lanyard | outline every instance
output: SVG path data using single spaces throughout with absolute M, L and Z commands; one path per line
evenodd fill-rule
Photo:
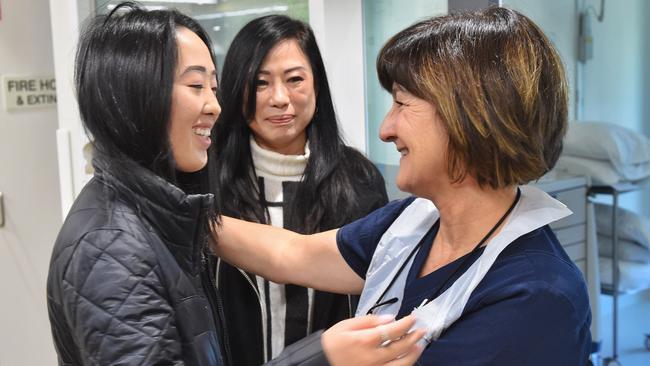
M 470 252 L 466 255 L 462 262 L 451 272 L 433 294 L 424 301 L 422 305 L 426 305 L 441 294 L 449 282 L 460 269 L 464 267 L 467 260 L 484 245 L 487 240 L 505 220 L 512 211 L 518 202 L 521 196 L 521 191 L 518 187 L 515 199 L 511 205 L 498 221 Z M 382 301 L 383 298 L 393 285 L 411 259 L 423 244 L 424 240 L 422 240 L 412 249 L 407 258 L 402 264 L 394 276 L 389 284 L 378 299 L 374 305 L 370 307 L 366 315 L 371 314 L 376 308 L 397 302 L 399 299 L 395 297 Z M 423 239 L 427 237 L 428 233 L 423 238 Z M 429 231 L 433 229 L 434 225 Z

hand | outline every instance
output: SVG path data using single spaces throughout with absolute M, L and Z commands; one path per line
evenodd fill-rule
M 345 320 L 336 324 L 323 333 L 321 340 L 326 357 L 332 366 L 345 365 L 363 366 L 368 365 L 383 365 L 400 366 L 411 365 L 415 363 L 423 350 L 421 346 L 417 345 L 417 341 L 425 334 L 424 330 L 418 329 L 408 334 L 407 333 L 415 322 L 414 316 L 408 316 L 398 321 L 394 321 L 392 317 L 369 315 Z

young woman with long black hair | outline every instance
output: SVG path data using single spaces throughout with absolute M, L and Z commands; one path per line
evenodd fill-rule
M 48 307 L 54 340 L 60 364 L 174 364 L 221 365 L 225 362 L 219 340 L 220 316 L 207 265 L 206 222 L 218 216 L 212 195 L 188 193 L 209 191 L 202 169 L 206 166 L 211 130 L 221 110 L 216 97 L 217 79 L 214 58 L 208 36 L 194 20 L 176 11 L 147 11 L 131 3 L 122 3 L 107 16 L 97 16 L 84 29 L 78 47 L 75 69 L 75 83 L 81 119 L 94 147 L 94 176 L 76 199 L 57 238 L 52 256 L 48 281 Z

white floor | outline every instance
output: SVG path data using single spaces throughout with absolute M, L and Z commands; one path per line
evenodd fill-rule
M 620 296 L 619 300 L 618 323 L 618 345 L 619 363 L 623 366 L 646 366 L 650 365 L 650 350 L 645 348 L 646 334 L 650 334 L 650 289 L 636 294 Z M 612 355 L 612 296 L 601 296 L 600 301 L 601 313 L 599 317 L 600 336 L 602 341 L 601 357 L 607 357 Z M 602 361 L 601 366 L 607 366 Z

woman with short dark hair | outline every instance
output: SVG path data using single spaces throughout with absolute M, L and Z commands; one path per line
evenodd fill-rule
M 383 88 L 393 94 L 397 85 L 417 97 L 433 104 L 449 136 L 447 155 L 447 175 L 455 182 L 460 182 L 470 173 L 479 185 L 494 189 L 534 181 L 553 167 L 560 154 L 568 116 L 568 93 L 561 59 L 540 29 L 525 17 L 501 8 L 470 16 L 465 14 L 433 18 L 416 24 L 400 32 L 384 45 L 377 60 L 378 79 Z
M 427 346 L 417 363 L 429 365 L 586 365 L 589 352 L 591 317 L 586 287 L 581 272 L 569 258 L 548 225 L 570 214 L 566 206 L 534 187 L 522 185 L 537 179 L 553 167 L 559 155 L 567 123 L 567 89 L 561 60 L 549 40 L 531 20 L 516 11 L 503 8 L 491 8 L 476 12 L 454 14 L 421 21 L 396 34 L 382 48 L 376 62 L 381 85 L 393 95 L 393 103 L 380 129 L 381 140 L 394 143 L 401 155 L 397 186 L 416 197 L 395 201 L 342 228 L 312 235 L 302 235 L 224 217 L 215 249 L 225 260 L 281 283 L 294 283 L 335 292 L 361 293 L 357 316 L 368 314 L 397 314 L 397 319 L 412 313 L 417 319 L 416 326 L 428 330 L 421 343 Z M 337 338 L 328 338 L 325 331 L 322 344 L 325 351 L 341 344 Z M 332 365 L 347 365 L 345 353 L 327 356 Z M 373 331 L 376 347 L 382 347 L 389 338 L 378 329 Z M 350 346 L 348 356 L 358 352 Z
M 215 128 L 215 147 L 211 156 L 216 162 L 216 197 L 225 214 L 247 220 L 286 228 L 301 233 L 314 233 L 339 227 L 365 215 L 385 204 L 387 199 L 383 178 L 373 164 L 355 150 L 345 145 L 340 135 L 323 61 L 313 32 L 306 23 L 281 15 L 270 15 L 250 21 L 238 32 L 230 46 L 223 65 L 220 94 L 223 110 Z M 247 273 L 224 262 L 220 262 L 217 275 L 219 289 L 222 294 L 228 330 L 227 336 L 236 365 L 258 365 L 278 355 L 284 347 L 320 329 L 324 329 L 354 314 L 354 300 L 347 296 L 318 291 L 298 286 L 277 284 Z

